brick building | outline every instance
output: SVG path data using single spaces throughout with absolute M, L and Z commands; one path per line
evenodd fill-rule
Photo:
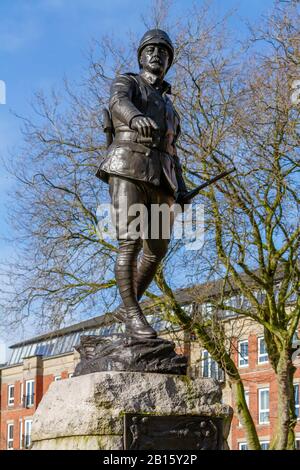
M 244 384 L 245 392 L 245 397 L 257 430 L 262 449 L 268 449 L 272 433 L 275 428 L 277 412 L 277 398 L 278 394 L 276 376 L 269 362 L 264 339 L 263 328 L 252 321 L 233 318 L 227 321 L 234 332 L 239 332 L 238 336 L 235 340 L 235 345 L 233 353 L 234 360 L 237 365 Z M 238 450 L 247 450 L 247 444 L 244 430 L 235 413 L 234 415 L 231 430 L 231 449 Z M 299 393 L 300 379 L 300 361 L 299 359 L 294 363 L 297 368 L 294 377 L 295 412 L 298 418 L 295 430 L 296 436 L 296 448 L 300 449 Z M 234 407 L 234 401 L 227 383 L 224 392 L 224 403 L 226 401 Z
M 32 417 L 42 397 L 48 389 L 51 381 L 71 378 L 80 355 L 73 348 L 79 344 L 81 334 L 93 334 L 107 336 L 116 335 L 121 332 L 121 325 L 115 322 L 110 313 L 47 334 L 41 335 L 11 346 L 12 353 L 9 362 L 0 368 L 1 393 L 0 398 L 0 449 L 25 449 L 31 446 L 31 429 Z M 225 323 L 225 328 L 230 331 L 233 356 L 244 382 L 246 396 L 258 433 L 263 450 L 268 448 L 277 413 L 277 387 L 275 375 L 269 363 L 261 327 L 249 319 L 234 316 L 229 312 L 222 312 L 222 319 Z M 234 400 L 224 374 L 199 343 L 174 327 L 171 332 L 169 323 L 152 315 L 149 319 L 155 328 L 175 341 L 178 353 L 186 354 L 189 359 L 189 374 L 215 378 L 223 384 L 223 402 L 230 404 L 234 409 Z M 247 448 L 244 429 L 234 414 L 229 441 L 230 448 L 234 450 L 242 450 Z M 189 312 L 193 296 L 190 288 L 177 291 L 178 298 L 185 309 Z M 299 418 L 300 361 L 298 361 L 294 380 L 296 413 Z M 296 446 L 300 449 L 300 420 L 296 426 Z M 211 308 L 211 299 L 200 305 L 207 314 Z M 215 282 L 210 292 L 214 296 L 218 287 Z M 237 295 L 230 296 L 230 302 L 237 302 Z M 205 292 L 209 292 L 207 284 Z
M 30 448 L 31 442 L 31 429 L 32 417 L 42 397 L 47 391 L 52 381 L 61 380 L 72 377 L 76 364 L 79 359 L 78 353 L 74 350 L 74 346 L 78 345 L 82 334 L 94 334 L 111 335 L 117 333 L 119 329 L 119 325 L 113 322 L 109 314 L 46 334 L 38 336 L 11 346 L 12 352 L 9 362 L 0 368 L 1 393 L 0 398 L 0 449 L 23 449 Z

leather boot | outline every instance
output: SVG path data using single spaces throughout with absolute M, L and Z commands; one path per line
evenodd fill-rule
M 137 337 L 142 337 L 153 338 L 157 336 L 157 334 L 153 328 L 149 324 L 146 319 L 144 315 L 140 310 L 135 307 L 130 307 L 126 310 L 125 305 L 120 305 L 112 314 L 117 320 L 124 323 L 126 328 L 126 333 L 132 336 Z
M 143 252 L 138 266 L 137 272 L 136 285 L 137 299 L 140 300 L 144 293 L 151 283 L 160 264 L 161 258 L 153 254 L 151 255 Z
M 148 339 L 157 337 L 156 331 L 150 326 L 145 317 L 141 309 L 134 307 L 130 307 L 126 309 L 125 328 L 126 334 L 129 336 Z
M 160 262 L 160 259 L 153 255 L 148 255 L 143 253 L 137 271 L 136 266 L 132 266 L 133 271 L 133 275 L 135 287 L 135 291 L 137 295 L 137 300 L 139 301 L 147 288 L 150 284 L 153 279 Z M 120 304 L 113 313 L 114 318 L 121 322 L 126 323 L 127 313 L 124 304 Z

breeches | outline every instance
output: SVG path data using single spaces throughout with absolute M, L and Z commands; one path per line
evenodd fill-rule
M 128 307 L 138 306 L 138 301 L 151 282 L 162 258 L 166 255 L 171 235 L 174 219 L 174 212 L 170 209 L 174 202 L 174 196 L 161 187 L 156 187 L 148 183 L 111 175 L 109 179 L 109 190 L 112 202 L 112 217 L 116 230 L 119 248 L 115 269 L 116 279 L 124 305 Z M 142 248 L 142 252 L 138 267 L 137 262 L 138 255 Z

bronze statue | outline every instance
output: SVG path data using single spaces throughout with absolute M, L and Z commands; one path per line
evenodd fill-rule
M 108 184 L 113 208 L 113 220 L 116 230 L 119 247 L 115 268 L 116 280 L 123 303 L 113 314 L 118 320 L 125 322 L 126 334 L 118 337 L 88 336 L 82 335 L 80 345 L 76 348 L 82 358 L 75 371 L 75 376 L 102 371 L 121 371 L 154 372 L 176 374 L 186 374 L 188 361 L 186 357 L 175 352 L 175 344 L 171 341 L 157 337 L 156 332 L 147 321 L 138 302 L 153 279 L 161 261 L 167 252 L 175 215 L 174 202 L 182 207 L 190 202 L 202 189 L 224 177 L 235 170 L 225 171 L 188 192 L 182 174 L 182 170 L 176 151 L 176 144 L 180 131 L 180 119 L 169 97 L 172 88 L 164 79 L 166 73 L 173 63 L 174 47 L 168 35 L 162 30 L 154 29 L 145 33 L 140 42 L 138 50 L 139 74 L 129 73 L 118 75 L 112 83 L 109 110 L 105 109 L 103 127 L 107 137 L 108 152 L 98 169 L 96 175 Z M 147 216 L 140 224 L 148 227 L 148 236 L 142 236 L 131 228 L 137 214 L 132 215 L 128 210 L 137 204 L 147 208 Z M 155 205 L 164 206 L 169 209 L 167 218 L 154 218 L 151 210 Z M 127 199 L 126 211 L 122 205 L 123 198 Z M 157 229 L 155 236 L 152 236 L 152 228 Z M 169 230 L 167 237 L 165 230 L 166 225 Z
M 158 238 L 134 239 L 128 228 L 133 217 L 127 215 L 126 230 L 121 232 L 119 224 L 120 212 L 120 197 L 126 195 L 129 208 L 131 204 L 142 203 L 148 208 L 152 204 L 167 204 L 171 207 L 176 202 L 187 201 L 187 189 L 182 175 L 182 171 L 176 150 L 176 144 L 180 131 L 180 119 L 169 97 L 171 86 L 163 78 L 172 64 L 174 55 L 174 47 L 167 33 L 157 28 L 145 33 L 140 42 L 138 50 L 139 74 L 129 73 L 118 75 L 112 83 L 109 105 L 109 111 L 105 115 L 104 129 L 107 133 L 108 151 L 97 172 L 97 176 L 109 184 L 109 190 L 112 201 L 119 247 L 115 268 L 116 280 L 123 303 L 116 313 L 117 318 L 125 322 L 127 335 L 139 338 L 151 339 L 156 337 L 156 332 L 148 323 L 138 302 L 153 279 L 159 265 L 168 250 L 169 238 Z M 142 250 L 139 265 L 137 261 L 140 250 Z M 148 225 L 153 223 L 149 215 Z M 170 230 L 174 223 L 171 217 Z

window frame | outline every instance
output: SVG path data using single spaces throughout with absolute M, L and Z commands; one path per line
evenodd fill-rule
M 32 443 L 31 437 L 32 431 L 32 424 L 33 420 L 31 419 L 25 419 L 24 422 L 24 447 L 25 449 L 29 449 Z M 29 424 L 30 424 L 29 429 L 30 431 L 28 435 L 27 433 L 28 423 Z M 27 443 L 27 437 L 29 437 L 29 443 Z
M 7 423 L 7 440 L 6 438 L 7 444 L 7 450 L 13 450 L 14 448 L 14 423 Z M 12 429 L 12 438 L 10 438 L 10 429 Z
M 8 385 L 7 394 L 7 404 L 9 407 L 14 406 L 15 400 L 15 386 L 14 384 L 10 384 Z M 11 390 L 13 390 L 13 395 L 11 398 L 10 392 L 11 394 Z
M 24 397 L 23 398 L 24 392 L 24 383 L 22 380 L 20 383 L 20 404 L 22 405 Z
M 264 336 L 260 336 L 257 338 L 258 342 L 258 356 L 257 360 L 258 364 L 265 364 L 269 362 L 269 360 L 268 353 L 261 353 L 261 349 L 260 344 L 261 346 L 261 340 L 263 340 L 265 344 L 265 341 Z M 261 359 L 264 357 L 266 356 L 266 359 L 264 360 Z
M 270 422 L 270 388 L 268 387 L 263 387 L 258 389 L 258 424 L 261 425 L 268 425 Z M 268 408 L 262 409 L 261 405 L 262 403 L 262 396 L 263 392 L 268 392 Z M 268 420 L 266 421 L 262 421 L 261 416 L 262 413 L 268 413 Z
M 247 442 L 239 442 L 238 445 L 239 450 L 238 448 L 238 450 L 242 451 L 243 450 L 248 450 L 248 447 Z M 243 446 L 247 447 L 244 449 L 240 448 Z
M 238 367 L 240 368 L 244 368 L 249 367 L 249 343 L 248 339 L 246 340 L 244 340 L 238 341 Z M 247 344 L 247 355 L 245 360 L 245 357 L 241 355 L 241 345 L 243 344 Z M 247 363 L 243 364 L 242 365 L 241 361 L 247 361 Z
M 35 392 L 34 394 L 35 384 L 35 379 L 25 380 L 25 406 L 29 408 L 34 406 L 34 398 Z M 28 394 L 28 390 L 32 392 Z M 29 402 L 28 397 L 30 397 L 30 401 Z
M 19 446 L 20 450 L 22 449 L 23 443 L 23 420 L 24 419 L 20 418 L 19 423 L 19 441 L 20 439 Z
M 260 441 L 261 449 L 262 450 L 269 450 L 270 441 L 264 440 L 262 441 Z M 267 445 L 268 447 L 267 449 L 263 449 L 262 447 L 263 445 Z
M 203 317 L 207 318 L 211 318 L 211 315 L 212 317 L 214 311 L 214 307 L 215 307 L 213 303 L 209 302 L 204 302 L 201 306 L 201 310 Z
M 206 378 L 211 378 L 215 379 L 219 382 L 224 382 L 225 378 L 225 376 L 224 372 L 219 366 L 215 360 L 214 360 L 206 349 L 201 350 L 201 377 Z M 204 375 L 204 367 L 205 361 L 207 364 L 207 375 Z M 213 373 L 213 368 L 215 372 L 215 374 L 213 374 Z

